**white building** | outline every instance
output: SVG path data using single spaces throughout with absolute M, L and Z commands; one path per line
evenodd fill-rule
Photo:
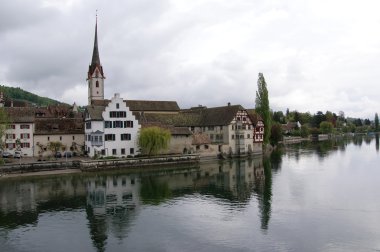
M 140 126 L 137 120 L 130 110 L 125 101 L 117 94 L 110 100 L 104 100 L 104 80 L 105 78 L 99 55 L 97 37 L 97 23 L 95 29 L 95 34 L 94 45 L 91 64 L 87 75 L 88 87 L 88 105 L 85 114 L 85 150 L 90 157 L 99 156 L 108 156 L 123 157 L 138 155 L 138 137 Z
M 4 109 L 8 117 L 9 121 L 5 123 L 6 129 L 4 133 L 3 140 L 4 145 L 0 147 L 5 151 L 9 151 L 13 155 L 16 150 L 22 152 L 22 156 L 33 156 L 34 140 L 34 129 L 35 125 L 34 120 L 34 112 L 33 108 L 25 107 L 6 107 Z
M 90 157 L 99 156 L 115 156 L 120 157 L 133 156 L 138 154 L 138 134 L 141 127 L 135 117 L 126 105 L 122 98 L 121 99 L 118 93 L 110 101 L 104 100 L 104 105 L 89 105 L 86 110 L 85 117 L 85 149 Z

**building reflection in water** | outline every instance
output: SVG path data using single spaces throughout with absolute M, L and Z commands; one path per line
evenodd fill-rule
M 105 175 L 89 178 L 86 184 L 87 194 L 87 200 L 86 211 L 89 224 L 90 234 L 94 244 L 98 251 L 103 251 L 105 248 L 108 232 L 112 232 L 115 237 L 122 239 L 128 234 L 130 226 L 135 217 L 140 205 L 140 199 L 139 195 L 140 187 L 140 180 L 138 177 L 123 175 Z
M 375 135 L 376 149 L 377 153 L 379 150 L 379 133 L 376 133 Z
M 127 237 L 134 224 L 143 205 L 158 205 L 165 204 L 171 200 L 181 199 L 188 195 L 207 195 L 219 200 L 213 201 L 232 211 L 239 211 L 251 203 L 252 196 L 257 198 L 262 230 L 267 230 L 271 212 L 272 182 L 272 169 L 279 169 L 280 155 L 275 162 L 261 157 L 250 159 L 204 162 L 197 167 L 182 169 L 163 169 L 135 174 L 119 172 L 92 174 L 81 174 L 33 179 L 23 178 L 0 182 L 0 228 L 14 229 L 21 225 L 37 225 L 39 216 L 42 212 L 69 211 L 76 209 L 82 209 L 86 211 L 87 224 L 94 248 L 99 251 L 104 251 L 107 246 L 107 238 L 114 237 L 121 240 Z
M 51 178 L 30 178 L 10 179 L 6 181 L 1 181 L 0 186 L 0 227 L 9 229 L 13 229 L 20 226 L 31 225 L 36 225 L 38 222 L 38 217 L 40 213 L 70 209 L 70 210 L 82 208 L 85 204 L 85 187 L 78 177 L 74 176 L 63 176 Z

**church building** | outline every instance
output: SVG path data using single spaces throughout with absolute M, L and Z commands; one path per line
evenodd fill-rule
M 102 66 L 100 62 L 97 34 L 97 23 L 96 21 L 95 31 L 95 35 L 93 52 L 91 64 L 89 67 L 87 80 L 88 82 L 88 105 L 85 114 L 85 150 L 90 157 L 99 156 L 108 156 L 123 157 L 138 155 L 138 134 L 141 127 L 135 117 L 129 109 L 125 101 L 121 98 L 119 94 L 115 94 L 111 100 L 104 100 L 104 82 L 105 78 Z

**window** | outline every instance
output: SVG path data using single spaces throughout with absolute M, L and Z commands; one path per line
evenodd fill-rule
M 112 155 L 117 155 L 117 150 L 116 149 L 112 149 Z
M 20 127 L 20 129 L 29 129 L 30 127 L 30 125 L 26 124 L 21 124 Z
M 99 81 L 96 81 L 96 86 L 98 89 L 99 85 Z
M 75 140 L 75 136 L 72 136 L 72 140 Z
M 124 124 L 124 128 L 133 128 L 133 121 L 125 121 Z
M 105 155 L 105 149 L 102 149 L 101 151 L 101 155 Z
M 119 109 L 119 103 L 116 103 L 116 108 Z
M 232 135 L 232 139 L 234 139 L 234 135 Z
M 214 139 L 214 135 L 212 134 L 210 134 L 210 140 L 213 140 Z
M 210 147 L 208 145 L 204 145 L 204 148 L 207 149 Z
M 134 154 L 134 148 L 130 148 L 130 154 Z
M 249 139 L 250 138 L 250 134 L 247 134 L 247 138 Z
M 121 150 L 121 154 L 124 155 L 125 155 L 125 148 L 122 148 Z
M 62 136 L 60 136 L 60 141 L 62 141 Z
M 244 117 L 241 119 L 245 122 L 246 121 L 246 117 Z
M 220 131 L 224 130 L 223 129 L 223 126 L 220 126 Z
M 115 134 L 105 134 L 105 141 L 115 141 Z
M 86 122 L 86 129 L 91 129 L 91 122 Z
M 6 128 L 9 129 L 15 129 L 15 125 L 14 124 L 10 124 L 9 126 L 8 124 Z
M 121 140 L 123 141 L 127 140 L 131 140 L 131 134 L 125 133 L 127 134 L 121 134 Z
M 30 148 L 30 143 L 21 143 L 21 148 Z
M 50 139 L 50 137 L 47 137 L 48 142 Z
M 6 134 L 6 139 L 15 139 L 15 137 L 16 139 L 15 134 Z
M 30 134 L 26 133 L 22 133 L 21 135 L 20 133 L 20 139 L 29 139 L 30 138 Z
M 110 118 L 126 118 L 126 112 L 124 111 L 112 111 L 108 112 L 110 113 Z
M 6 148 L 9 149 L 13 149 L 15 146 L 15 144 L 13 143 L 6 143 Z
M 113 121 L 113 128 L 122 128 L 123 126 L 123 122 L 121 121 Z
M 104 127 L 107 128 L 112 128 L 112 122 L 110 121 L 104 121 Z

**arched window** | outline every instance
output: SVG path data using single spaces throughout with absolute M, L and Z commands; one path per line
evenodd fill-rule
M 99 85 L 99 81 L 96 81 L 96 86 L 98 89 Z

